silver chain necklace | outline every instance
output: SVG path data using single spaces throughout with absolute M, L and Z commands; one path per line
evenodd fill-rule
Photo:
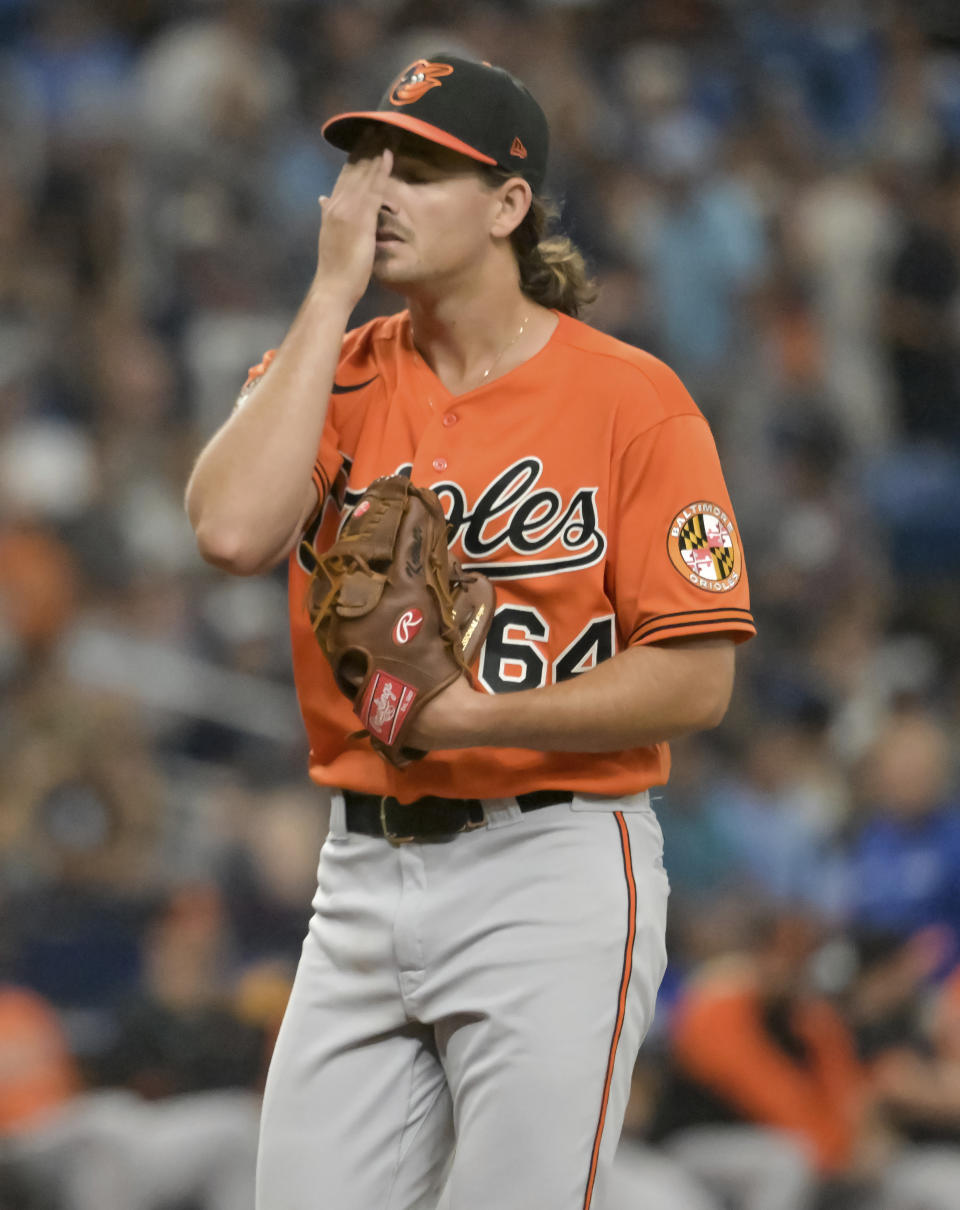
M 483 372 L 476 387 L 483 385 L 508 351 L 519 341 L 526 328 L 530 318 L 529 313 L 524 318 L 517 332 L 500 351 L 492 362 Z M 426 365 L 428 365 L 414 342 L 413 347 L 414 356 Z M 433 400 L 428 399 L 430 406 L 434 407 Z
M 523 320 L 518 331 L 508 343 L 502 348 L 500 352 L 491 364 L 482 374 L 479 385 L 485 383 L 489 376 L 499 363 L 505 354 L 518 342 L 524 331 L 529 321 L 529 314 Z

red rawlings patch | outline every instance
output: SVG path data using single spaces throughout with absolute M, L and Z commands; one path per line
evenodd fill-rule
M 410 608 L 403 612 L 395 623 L 392 634 L 394 644 L 403 645 L 410 641 L 422 627 L 424 620 L 422 612 L 416 608 Z
M 377 670 L 371 678 L 357 712 L 360 719 L 366 730 L 386 745 L 393 743 L 417 695 L 417 689 L 402 680 Z

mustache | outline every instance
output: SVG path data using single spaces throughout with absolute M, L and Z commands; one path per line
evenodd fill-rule
M 407 235 L 402 228 L 389 221 L 385 221 L 381 219 L 377 222 L 376 237 L 391 236 L 403 240 L 407 239 Z

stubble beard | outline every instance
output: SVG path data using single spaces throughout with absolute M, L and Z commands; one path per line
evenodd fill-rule
M 417 271 L 417 267 L 404 267 L 396 262 L 394 255 L 389 248 L 377 250 L 374 257 L 372 276 L 384 289 L 403 294 L 408 287 L 412 287 L 422 281 L 423 274 Z

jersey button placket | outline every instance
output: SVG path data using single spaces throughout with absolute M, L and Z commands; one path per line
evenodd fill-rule
M 437 457 L 433 459 L 432 464 L 433 469 L 438 472 L 442 472 L 447 469 L 448 463 L 446 459 L 442 457 Z
M 442 418 L 442 423 L 444 427 L 451 427 L 457 424 L 459 417 L 455 412 L 445 412 Z

